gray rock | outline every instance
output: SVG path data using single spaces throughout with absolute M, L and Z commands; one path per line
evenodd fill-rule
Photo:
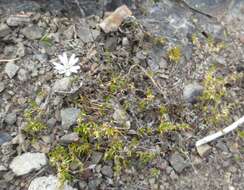
M 88 43 L 94 41 L 100 33 L 98 30 L 89 29 L 90 26 L 87 24 L 85 20 L 81 20 L 79 24 L 78 26 L 77 24 L 77 31 L 80 31 L 77 34 L 81 40 L 85 43 Z
M 0 165 L 0 172 L 3 171 L 7 171 L 7 169 L 4 165 Z
M 4 37 L 10 33 L 11 31 L 11 29 L 5 24 L 0 24 L 0 37 Z
M 53 90 L 54 92 L 67 91 L 71 88 L 71 78 L 69 77 L 64 77 L 66 78 L 59 79 L 54 83 Z
M 171 170 L 170 177 L 172 180 L 177 180 L 178 178 L 178 177 L 174 170 L 172 172 Z
M 28 77 L 28 72 L 26 70 L 22 69 L 21 68 L 18 72 L 17 78 L 21 81 L 24 81 L 22 82 L 27 81 Z
M 225 152 L 229 152 L 229 150 L 226 144 L 225 143 L 220 141 L 220 142 L 217 143 L 216 146 L 218 148 L 222 151 Z
M 79 185 L 80 189 L 85 190 L 87 187 L 87 183 L 84 181 L 79 181 Z
M 188 164 L 184 159 L 179 153 L 174 153 L 170 158 L 170 163 L 176 172 L 181 173 L 187 166 L 188 168 Z
M 42 38 L 44 31 L 43 29 L 35 25 L 26 27 L 22 30 L 22 34 L 27 38 L 31 40 L 36 40 Z
M 33 59 L 34 59 L 40 62 L 40 63 L 44 63 L 47 62 L 48 58 L 48 55 L 45 53 L 37 53 L 39 54 L 35 54 L 33 57 Z
M 122 125 L 127 125 L 125 126 L 130 127 L 130 122 L 127 115 L 126 111 L 125 111 L 121 108 L 120 107 L 120 106 L 115 105 L 115 110 L 113 114 L 113 119 L 118 123 Z
M 103 154 L 100 152 L 93 152 L 91 158 L 91 164 L 97 164 L 102 160 Z
M 25 47 L 23 43 L 18 43 L 16 53 L 17 56 L 20 57 L 20 58 L 25 56 L 26 55 L 26 51 Z
M 12 125 L 16 122 L 17 118 L 16 113 L 10 113 L 6 115 L 5 121 L 8 125 Z
M 0 94 L 5 88 L 5 84 L 2 82 L 0 82 Z
M 67 129 L 71 126 L 75 124 L 76 124 L 78 118 L 80 113 L 80 109 L 74 108 L 64 108 L 66 109 L 62 109 L 61 112 L 62 127 L 65 129 Z
M 41 95 L 37 95 L 35 99 L 35 101 L 37 105 L 41 105 L 41 104 L 43 101 L 45 97 Z
M 114 177 L 113 176 L 113 171 L 111 166 L 106 166 L 106 165 L 102 167 L 101 172 L 102 174 L 110 178 Z
M 55 126 L 56 122 L 57 122 L 55 118 L 50 118 L 47 122 L 47 126 L 50 128 Z
M 0 134 L 0 145 L 4 144 L 6 142 L 11 141 L 12 138 L 8 133 L 2 132 Z
M 198 145 L 197 150 L 198 154 L 202 157 L 203 157 L 207 155 L 211 152 L 211 146 L 210 146 L 207 144 L 199 146 Z
M 99 189 L 99 185 L 101 184 L 102 180 L 101 178 L 95 178 L 97 179 L 89 180 L 88 185 L 88 189 L 90 190 L 94 190 Z
M 6 20 L 8 21 L 6 21 L 9 26 L 14 26 L 12 27 L 16 26 L 19 26 L 30 23 L 31 21 L 30 17 L 28 16 L 24 16 L 12 15 Z
M 5 72 L 8 76 L 9 78 L 13 78 L 17 72 L 19 68 L 18 66 L 11 62 L 8 62 L 5 67 Z
M 16 157 L 12 160 L 12 161 L 10 165 L 11 170 L 18 176 L 24 175 L 29 173 L 34 170 L 38 170 L 42 168 L 41 167 L 47 164 L 47 159 L 45 155 L 46 154 L 40 153 L 32 153 L 28 152 Z
M 80 139 L 77 133 L 73 132 L 74 133 L 67 134 L 60 138 L 62 139 L 58 140 L 62 143 L 68 144 L 71 143 L 76 142 Z
M 11 171 L 8 172 L 3 175 L 4 180 L 7 182 L 9 182 L 13 180 L 14 178 L 14 173 Z
M 28 190 L 55 190 L 60 189 L 60 185 L 61 185 L 58 178 L 55 176 L 49 175 L 51 176 L 48 176 L 38 177 L 31 181 L 30 185 L 29 186 Z M 70 186 L 66 183 L 63 185 L 62 186 L 62 190 L 76 190 L 76 189 Z
M 183 93 L 183 97 L 186 102 L 191 103 L 196 103 L 198 100 L 199 96 L 201 96 L 203 92 L 204 88 L 200 84 L 196 83 L 191 83 L 193 84 L 189 84 L 184 87 Z

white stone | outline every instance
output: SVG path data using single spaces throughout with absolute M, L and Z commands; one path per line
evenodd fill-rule
M 31 182 L 29 187 L 28 190 L 56 190 L 60 189 L 60 184 L 58 178 L 55 176 L 49 175 L 51 176 L 45 176 L 36 178 Z M 65 183 L 62 187 L 62 190 L 77 190 L 66 184 Z
M 42 168 L 41 167 L 47 164 L 47 159 L 44 153 L 25 153 L 21 155 L 14 158 L 11 163 L 10 166 L 11 170 L 18 176 L 24 175 L 34 170 L 38 170 Z
M 13 78 L 18 70 L 19 70 L 19 67 L 13 63 L 12 62 L 8 62 L 10 63 L 7 63 L 5 67 L 5 71 L 7 74 L 9 78 Z

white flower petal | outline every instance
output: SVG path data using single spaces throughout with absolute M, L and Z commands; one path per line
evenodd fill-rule
M 66 53 L 64 51 L 63 55 L 60 55 L 58 56 L 60 60 L 63 65 L 67 65 L 68 63 L 68 58 Z
M 74 55 L 76 54 L 72 54 L 69 60 L 69 64 L 73 63 L 74 60 L 76 56 Z
M 63 55 L 60 55 L 58 56 L 60 60 L 61 64 L 59 63 L 53 62 L 54 67 L 56 71 L 60 74 L 65 74 L 65 76 L 69 76 L 73 73 L 77 73 L 80 68 L 80 66 L 79 65 L 75 65 L 79 60 L 79 58 L 76 58 L 75 54 L 72 54 L 70 58 L 69 60 L 67 56 L 67 55 L 64 51 Z
M 70 71 L 76 73 L 77 73 L 80 68 L 79 66 L 74 66 L 70 68 Z
M 73 66 L 74 65 L 79 61 L 79 57 L 78 59 L 73 53 L 69 61 L 69 65 Z

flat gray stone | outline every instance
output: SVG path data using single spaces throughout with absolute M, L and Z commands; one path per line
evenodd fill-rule
M 48 176 L 38 177 L 31 181 L 30 185 L 28 189 L 29 190 L 55 190 L 60 189 L 60 185 L 61 185 L 58 178 L 55 176 L 49 175 L 51 176 Z M 74 188 L 65 183 L 62 187 L 62 190 L 76 190 L 76 188 Z
M 9 125 L 12 125 L 16 122 L 17 118 L 16 113 L 10 113 L 8 114 L 7 114 L 5 118 L 5 122 Z
M 0 145 L 4 144 L 6 142 L 11 141 L 12 138 L 8 133 L 2 132 L 0 134 Z
M 23 81 L 23 82 L 28 80 L 28 72 L 24 69 L 20 69 L 18 72 L 17 78 L 21 81 Z
M 110 178 L 114 177 L 113 176 L 113 171 L 111 166 L 103 166 L 101 170 L 101 173 L 106 176 Z
M 10 33 L 11 31 L 11 29 L 5 24 L 0 24 L 0 37 L 4 37 Z
M 0 94 L 5 88 L 5 84 L 2 82 L 0 82 Z
M 61 137 L 61 139 L 59 141 L 62 143 L 68 144 L 71 143 L 76 142 L 80 139 L 77 133 L 73 132 L 74 133 L 67 134 Z
M 78 119 L 80 113 L 80 109 L 74 108 L 66 108 L 61 110 L 61 115 L 62 127 L 65 129 L 67 129 L 73 125 L 77 123 L 77 119 Z
M 22 16 L 15 15 L 11 15 L 11 17 L 10 15 L 6 22 L 8 26 L 13 26 L 11 27 L 19 26 L 30 23 L 31 21 L 30 17 L 28 16 L 24 16 L 20 15 Z
M 28 152 L 16 157 L 15 157 L 12 161 L 10 165 L 11 170 L 15 173 L 15 175 L 19 176 L 27 174 L 34 170 L 38 170 L 42 167 L 47 164 L 47 159 L 44 153 L 32 153 Z
M 26 27 L 22 30 L 22 34 L 27 38 L 31 40 L 34 40 L 41 39 L 43 35 L 44 31 L 43 29 L 38 26 L 35 25 Z
M 69 77 L 64 77 L 66 78 L 59 79 L 54 83 L 53 90 L 55 92 L 65 91 L 65 92 L 70 90 L 71 86 L 71 78 Z
M 7 74 L 9 78 L 13 78 L 19 69 L 19 67 L 13 63 L 12 62 L 8 62 L 5 67 L 5 73 Z
M 202 95 L 204 88 L 200 84 L 196 83 L 192 83 L 187 85 L 184 87 L 183 93 L 183 97 L 186 102 L 191 103 L 196 103 L 201 95 Z
M 174 169 L 176 172 L 181 173 L 187 166 L 188 168 L 188 165 L 184 158 L 178 153 L 174 153 L 170 158 L 170 160 L 169 160 L 171 165 Z

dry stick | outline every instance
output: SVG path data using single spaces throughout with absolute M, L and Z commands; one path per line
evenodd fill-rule
M 0 59 L 0 62 L 9 62 L 19 60 L 19 58 L 14 58 L 16 59 Z
M 237 128 L 242 124 L 244 123 L 244 116 L 243 116 L 235 122 L 230 125 L 222 130 L 217 132 L 218 133 L 215 133 L 206 137 L 205 137 L 202 139 L 196 142 L 196 147 L 197 147 L 212 141 L 232 131 Z

